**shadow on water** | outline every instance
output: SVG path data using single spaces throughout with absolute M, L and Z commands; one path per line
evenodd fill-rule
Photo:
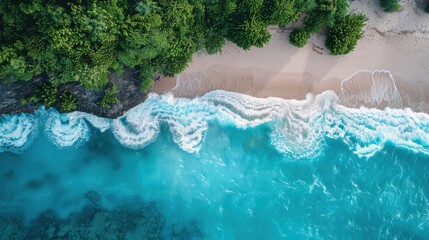
M 106 161 L 110 163 L 113 169 L 113 170 L 117 171 L 121 169 L 121 161 L 120 157 L 115 149 L 119 148 L 119 143 L 111 136 L 105 136 L 108 135 L 113 135 L 109 132 L 101 133 L 97 131 L 93 131 L 91 138 L 82 148 L 85 148 L 86 155 L 82 157 L 82 161 L 88 164 L 94 161 Z
M 46 185 L 50 185 L 52 186 L 56 185 L 59 181 L 60 177 L 58 174 L 47 172 L 49 173 L 45 173 L 41 178 L 28 181 L 26 184 L 26 187 L 33 190 L 37 190 Z

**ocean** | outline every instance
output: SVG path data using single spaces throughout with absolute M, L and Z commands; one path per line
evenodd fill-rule
M 429 115 L 406 109 L 385 109 L 353 108 L 342 105 L 337 95 L 332 90 L 316 95 L 308 95 L 305 100 L 287 100 L 276 98 L 260 99 L 241 94 L 217 90 L 195 99 L 175 98 L 171 95 L 151 94 L 147 100 L 118 119 L 110 120 L 79 112 L 61 114 L 52 109 L 41 109 L 31 114 L 4 115 L 0 117 L 0 219 L 1 239 L 263 239 L 429 239 Z

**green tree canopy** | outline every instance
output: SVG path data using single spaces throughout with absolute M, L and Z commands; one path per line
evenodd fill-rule
M 362 29 L 364 26 L 367 19 L 364 15 L 347 15 L 340 19 L 335 23 L 333 27 L 329 28 L 328 36 L 327 36 L 325 44 L 330 51 L 334 55 L 341 55 L 346 54 L 352 51 L 355 47 L 358 41 L 363 33 Z
M 219 52 L 227 39 L 244 49 L 255 47 L 262 47 L 272 38 L 267 26 L 274 25 L 285 26 L 304 17 L 303 25 L 291 34 L 290 41 L 297 46 L 303 46 L 312 34 L 326 27 L 339 26 L 336 22 L 347 14 L 348 0 L 168 0 L 1 0 L 0 5 L 0 81 L 30 80 L 36 75 L 44 73 L 58 84 L 73 81 L 79 82 L 88 88 L 99 89 L 107 84 L 109 74 L 113 71 L 119 74 L 126 68 L 135 68 L 140 70 L 142 89 L 147 90 L 152 86 L 149 80 L 157 73 L 171 75 L 183 71 L 191 60 L 193 53 L 204 48 L 210 53 Z M 349 46 L 348 38 L 341 38 L 345 44 Z
M 401 5 L 400 5 L 398 0 L 380 0 L 380 4 L 384 9 L 385 12 L 392 12 L 396 11 L 400 9 Z

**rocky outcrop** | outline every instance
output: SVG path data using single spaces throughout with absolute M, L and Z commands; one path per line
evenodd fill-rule
M 40 107 L 39 104 L 34 103 L 22 105 L 21 100 L 28 98 L 34 94 L 36 89 L 40 88 L 47 80 L 47 76 L 39 76 L 34 78 L 30 81 L 20 81 L 8 83 L 2 83 L 0 80 L 0 115 L 4 114 L 8 114 L 24 112 L 32 112 Z
M 96 115 L 101 117 L 116 118 L 122 115 L 131 108 L 143 102 L 146 98 L 148 93 L 141 90 L 140 85 L 140 81 L 138 78 L 138 71 L 133 69 L 126 69 L 122 75 L 118 77 L 113 72 L 109 77 L 109 84 L 102 89 L 96 90 L 86 89 L 81 83 L 75 82 L 64 83 L 59 85 L 59 92 L 66 90 L 77 98 L 77 111 L 80 111 Z M 41 88 L 48 80 L 47 75 L 41 75 L 29 81 L 20 81 L 8 83 L 4 83 L 0 82 L 0 115 L 5 114 L 10 114 L 26 112 L 33 112 L 43 105 L 37 103 L 32 103 L 22 104 L 22 99 L 28 99 L 36 93 L 36 90 Z M 97 103 L 104 97 L 104 90 L 113 84 L 117 85 L 118 91 L 117 97 L 119 102 L 108 109 L 101 106 Z

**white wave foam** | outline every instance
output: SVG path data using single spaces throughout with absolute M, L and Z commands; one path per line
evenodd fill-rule
M 149 111 L 143 111 L 142 114 L 136 115 L 127 115 L 118 119 L 114 120 L 112 126 L 112 131 L 116 139 L 123 145 L 133 149 L 138 149 L 143 148 L 155 140 L 159 132 L 159 126 L 158 121 L 155 117 L 151 116 Z
M 285 117 L 283 117 L 281 121 L 277 123 L 271 134 L 271 143 L 278 151 L 292 156 L 295 158 L 299 158 L 308 157 L 316 154 L 322 147 L 324 136 L 323 125 L 329 125 L 333 120 L 328 116 L 324 116 L 326 111 L 327 112 L 331 111 L 331 106 L 338 101 L 338 98 L 333 91 L 328 91 L 314 97 L 309 95 L 305 101 L 300 102 L 300 104 L 295 103 L 290 109 Z
M 31 143 L 37 132 L 37 128 L 38 124 L 35 116 L 30 114 L 21 114 L 17 115 L 4 115 L 0 117 L 0 152 L 11 151 L 9 152 L 19 153 L 26 149 Z
M 111 121 L 110 119 L 98 117 L 94 115 L 82 112 L 71 112 L 73 113 L 69 113 L 66 115 L 70 118 L 77 119 L 84 119 L 91 124 L 91 125 L 99 130 L 101 131 L 99 132 L 104 132 L 109 129 L 110 129 L 111 125 Z
M 341 83 L 341 92 L 340 97 L 342 105 L 350 107 L 359 107 L 361 106 L 385 108 L 383 107 L 398 108 L 402 108 L 402 98 L 392 75 L 389 71 L 384 70 L 370 71 L 363 70 L 357 72 L 349 78 L 344 79 Z
M 110 128 L 111 120 L 102 118 L 89 114 L 80 112 L 76 112 L 65 114 L 61 114 L 52 109 L 46 111 L 43 107 L 32 114 L 4 115 L 0 117 L 0 152 L 8 151 L 17 153 L 21 152 L 31 145 L 32 140 L 37 133 L 40 123 L 45 122 L 44 127 L 46 136 L 56 145 L 60 147 L 65 147 L 78 146 L 86 142 L 90 136 L 90 130 L 87 122 L 96 128 L 103 132 Z
M 192 153 L 198 153 L 204 134 L 207 129 L 207 122 L 210 118 L 210 109 L 203 109 L 208 106 L 203 104 L 199 104 L 199 100 L 177 99 L 170 95 L 159 96 L 155 94 L 151 94 L 144 104 L 138 106 L 132 109 L 122 117 L 113 121 L 113 126 L 112 131 L 119 142 L 128 147 L 135 149 L 140 149 L 155 141 L 160 129 L 160 124 L 167 124 L 175 142 L 185 151 Z
M 85 121 L 85 118 L 81 117 L 76 114 L 61 114 L 55 111 L 50 111 L 47 119 L 45 125 L 45 131 L 46 135 L 50 138 L 53 143 L 60 147 L 65 147 L 78 146 L 84 143 L 89 140 L 90 135 L 90 131 L 89 127 Z
M 382 110 L 362 108 L 358 109 L 348 108 L 338 104 L 339 98 L 333 91 L 327 91 L 316 96 L 308 95 L 306 99 L 302 101 L 273 98 L 260 99 L 241 94 L 217 90 L 206 94 L 200 98 L 190 99 L 174 98 L 170 95 L 160 95 L 152 94 L 145 103 L 130 111 L 122 118 L 115 121 L 114 132 L 117 139 L 126 146 L 134 148 L 142 148 L 156 139 L 161 123 L 167 124 L 173 136 L 174 141 L 184 150 L 191 153 L 198 153 L 209 122 L 215 120 L 223 124 L 231 124 L 240 128 L 253 127 L 268 123 L 272 130 L 270 135 L 272 145 L 281 153 L 297 158 L 308 157 L 319 153 L 325 142 L 326 137 L 343 140 L 356 154 L 362 157 L 369 157 L 382 149 L 385 143 L 390 141 L 405 147 L 423 152 L 427 152 L 428 147 L 429 121 L 428 115 L 421 113 L 415 113 L 409 110 L 393 109 Z
M 294 158 L 302 158 L 314 156 L 323 149 L 327 138 L 342 140 L 360 157 L 370 157 L 382 149 L 386 143 L 390 142 L 411 150 L 429 154 L 429 115 L 422 113 L 416 113 L 408 109 L 394 109 L 388 108 L 384 110 L 363 108 L 349 108 L 339 104 L 340 98 L 332 91 L 327 91 L 315 96 L 310 94 L 303 101 L 274 98 L 261 99 L 241 94 L 217 90 L 206 94 L 199 98 L 192 99 L 174 98 L 171 94 L 163 95 L 151 94 L 144 103 L 132 109 L 123 116 L 113 121 L 96 117 L 82 113 L 60 114 L 53 111 L 48 112 L 45 130 L 54 143 L 61 147 L 75 146 L 86 142 L 90 135 L 89 123 L 102 131 L 110 128 L 116 139 L 124 146 L 135 149 L 141 149 L 156 140 L 162 125 L 166 125 L 180 148 L 190 153 L 198 154 L 210 121 L 216 121 L 223 125 L 231 125 L 241 128 L 255 127 L 265 123 L 271 128 L 270 141 L 277 151 Z M 31 115 L 23 115 L 22 119 L 15 115 L 15 120 L 11 117 L 0 125 L 0 131 L 4 132 L 0 145 L 1 149 L 18 149 L 23 146 L 34 126 Z M 372 84 L 373 94 L 378 93 L 374 102 L 382 102 L 389 98 L 380 89 L 388 89 L 393 94 L 397 90 L 385 86 L 386 84 Z M 400 104 L 389 99 L 389 104 Z M 353 89 L 349 85 L 346 89 Z
M 240 94 L 221 91 L 215 91 L 203 96 L 200 100 L 205 100 L 217 104 L 217 107 L 224 106 L 219 108 L 220 114 L 217 118 L 228 118 L 237 126 L 242 127 L 255 126 L 268 122 L 272 123 L 271 143 L 279 152 L 287 154 L 297 158 L 307 157 L 316 154 L 321 150 L 326 137 L 343 140 L 359 157 L 370 157 L 383 148 L 384 144 L 388 142 L 416 151 L 429 154 L 429 116 L 424 113 L 416 113 L 408 109 L 392 109 L 388 108 L 384 110 L 363 108 L 348 108 L 338 104 L 339 99 L 335 93 L 330 90 L 316 96 L 309 95 L 306 100 L 301 101 L 280 99 L 276 98 L 259 99 Z M 388 97 L 380 96 L 375 101 L 383 101 Z M 382 87 L 375 87 L 375 92 Z M 391 104 L 396 102 L 390 99 Z M 396 92 L 392 87 L 391 92 Z

